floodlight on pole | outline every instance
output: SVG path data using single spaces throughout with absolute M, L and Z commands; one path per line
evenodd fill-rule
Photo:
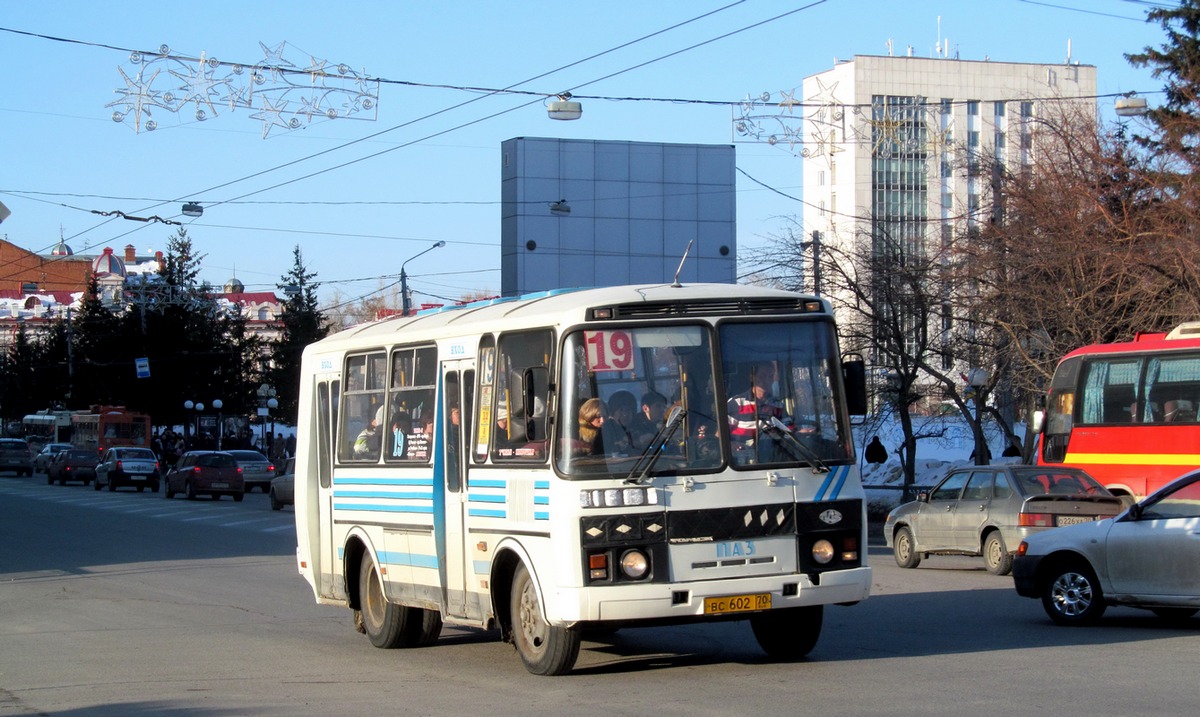
M 402 264 L 400 275 L 401 283 L 402 315 L 407 316 L 410 309 L 410 303 L 407 285 L 407 277 L 405 267 L 407 263 L 437 248 L 445 246 L 446 242 L 441 239 L 431 246 L 406 260 Z
M 582 111 L 581 102 L 571 100 L 572 95 L 568 92 L 564 92 L 556 96 L 558 99 L 547 102 L 548 115 L 551 119 L 560 120 L 577 120 L 581 117 Z

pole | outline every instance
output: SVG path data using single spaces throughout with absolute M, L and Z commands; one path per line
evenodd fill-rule
M 409 312 L 409 298 L 407 286 L 407 277 L 403 263 L 400 275 L 401 282 L 402 306 L 402 316 L 407 316 Z
M 820 251 L 821 233 L 817 230 L 812 230 L 813 267 L 814 289 L 815 295 L 821 296 L 821 274 Z

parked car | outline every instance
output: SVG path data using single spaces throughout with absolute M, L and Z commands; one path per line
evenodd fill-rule
M 156 456 L 153 451 L 147 448 L 123 447 L 114 447 L 106 450 L 95 468 L 96 473 L 94 486 L 97 491 L 106 485 L 111 492 L 122 486 L 134 487 L 140 492 L 148 488 L 153 492 L 158 492 L 161 478 L 160 467 Z
M 47 472 L 47 483 L 51 485 L 58 482 L 65 486 L 68 481 L 81 481 L 85 486 L 92 482 L 96 476 L 97 454 L 93 449 L 72 447 L 56 454 L 50 463 Z
M 286 505 L 294 505 L 294 471 L 295 457 L 287 459 L 284 473 L 271 480 L 269 491 L 271 510 L 280 510 Z
M 223 495 L 230 495 L 235 501 L 242 502 L 244 495 L 244 485 L 243 470 L 237 463 L 236 459 L 227 452 L 211 451 L 190 451 L 181 455 L 175 466 L 166 475 L 166 498 L 172 499 L 176 493 L 184 493 L 189 500 L 194 500 L 198 495 L 205 494 L 217 500 Z
M 952 470 L 931 492 L 919 495 L 918 500 L 903 504 L 890 512 L 884 525 L 885 541 L 893 550 L 897 564 L 905 568 L 916 568 L 923 558 L 933 554 L 983 555 L 988 571 L 999 576 L 1010 572 L 1015 548 L 1021 540 L 1036 532 L 1059 526 L 1091 521 L 1115 515 L 1124 507 L 1122 501 L 1085 472 L 1079 469 L 1003 464 L 984 466 L 968 466 Z
M 34 468 L 36 472 L 43 473 L 47 473 L 49 468 L 50 463 L 54 456 L 73 447 L 71 443 L 48 443 L 34 456 Z
M 260 452 L 252 450 L 230 450 L 226 452 L 233 456 L 242 469 L 245 487 L 245 492 L 249 493 L 255 488 L 261 489 L 264 493 L 268 492 L 272 480 L 277 474 L 274 464 Z
M 1200 547 L 1197 528 L 1200 519 L 1200 470 L 1181 476 L 1114 518 L 1053 530 L 1028 537 L 1019 545 L 1012 572 L 1018 595 L 1041 599 L 1044 610 L 1055 623 L 1066 625 L 1090 624 L 1099 620 L 1109 604 L 1149 609 L 1162 618 L 1177 620 L 1193 616 L 1200 608 Z
M 19 475 L 32 476 L 34 469 L 33 459 L 27 443 L 21 439 L 0 438 L 0 471 L 14 471 Z

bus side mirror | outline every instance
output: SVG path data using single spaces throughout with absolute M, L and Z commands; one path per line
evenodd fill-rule
M 865 415 L 867 411 L 867 398 L 865 374 L 865 363 L 860 355 L 855 354 L 843 357 L 842 365 L 843 379 L 846 395 L 848 410 L 851 415 Z
M 1040 409 L 1032 412 L 1030 424 L 1030 429 L 1034 434 L 1043 432 L 1045 417 L 1045 411 Z

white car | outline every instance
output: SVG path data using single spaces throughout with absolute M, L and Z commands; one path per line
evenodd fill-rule
M 1050 530 L 1027 537 L 1019 546 L 1012 570 L 1017 593 L 1025 597 L 1040 598 L 1047 614 L 1058 624 L 1070 625 L 1096 623 L 1109 605 L 1145 608 L 1166 619 L 1187 619 L 1200 610 L 1200 470 L 1179 478 L 1113 518 Z

